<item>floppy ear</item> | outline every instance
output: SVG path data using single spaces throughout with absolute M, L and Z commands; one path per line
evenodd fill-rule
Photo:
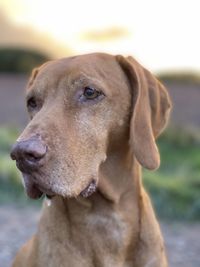
M 130 82 L 132 92 L 133 100 L 132 107 L 133 111 L 131 120 L 130 125 L 130 145 L 136 158 L 140 164 L 148 169 L 155 169 L 159 167 L 160 163 L 160 157 L 159 152 L 157 146 L 155 142 L 155 138 L 159 135 L 164 128 L 167 122 L 169 116 L 169 112 L 171 107 L 171 102 L 168 94 L 166 90 L 162 84 L 148 71 L 141 66 L 138 62 L 131 57 L 125 58 L 122 56 L 117 56 L 117 60 L 127 76 Z
M 34 82 L 34 81 L 37 76 L 39 72 L 43 67 L 47 65 L 51 62 L 53 61 L 48 61 L 39 66 L 33 69 L 28 82 L 27 87 L 27 88 L 31 86 Z
M 34 68 L 32 71 L 31 75 L 29 79 L 27 87 L 30 87 L 33 83 L 39 71 L 39 66 L 38 68 Z

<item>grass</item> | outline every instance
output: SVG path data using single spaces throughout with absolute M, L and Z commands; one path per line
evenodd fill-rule
M 184 220 L 200 220 L 200 144 L 199 135 L 195 132 L 187 132 L 187 133 L 180 129 L 170 129 L 158 141 L 161 157 L 161 167 L 155 172 L 144 171 L 144 185 L 149 192 L 153 201 L 155 207 L 159 216 L 164 218 Z
M 170 129 L 158 139 L 158 144 L 161 155 L 161 167 L 155 172 L 144 170 L 143 173 L 143 178 L 144 184 L 151 197 L 158 215 L 162 218 L 166 219 L 185 220 L 200 220 L 200 140 L 198 131 L 185 132 L 181 129 Z M 5 202 L 24 203 L 30 203 L 34 205 L 38 205 L 39 201 L 28 200 L 24 192 L 21 181 L 21 175 L 15 166 L 14 162 L 10 160 L 9 153 L 11 147 L 19 134 L 17 130 L 12 128 L 2 128 L 0 131 L 0 204 Z

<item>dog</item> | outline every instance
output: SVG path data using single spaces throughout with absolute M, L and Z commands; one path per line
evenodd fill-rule
M 46 195 L 37 232 L 19 251 L 13 263 L 13 267 L 155 267 L 166 267 L 167 263 L 162 235 L 149 198 L 143 187 L 141 179 L 141 167 L 153 170 L 159 168 L 160 158 L 155 140 L 164 128 L 168 120 L 171 107 L 171 101 L 166 89 L 149 71 L 144 68 L 132 57 L 117 56 L 101 53 L 94 53 L 51 61 L 34 70 L 27 86 L 26 95 L 27 108 L 31 119 L 28 125 L 18 139 L 11 152 L 11 156 L 22 173 L 25 190 L 29 197 L 36 199 Z

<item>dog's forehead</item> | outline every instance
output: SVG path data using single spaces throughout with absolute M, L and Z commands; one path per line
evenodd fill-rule
M 103 89 L 104 87 L 105 93 L 112 95 L 124 90 L 127 86 L 127 78 L 119 64 L 115 56 L 107 54 L 99 53 L 90 54 L 66 58 L 56 60 L 48 62 L 41 67 L 38 72 L 34 81 L 29 85 L 26 92 L 28 96 L 34 92 L 38 94 L 47 94 L 51 91 L 57 92 L 72 91 L 81 86 L 88 86 L 88 85 Z
M 44 81 L 49 83 L 56 83 L 62 79 L 67 77 L 73 80 L 78 79 L 80 75 L 84 74 L 88 77 L 108 79 L 118 75 L 120 71 L 120 68 L 114 56 L 106 54 L 100 53 L 93 53 L 95 54 L 90 54 L 73 57 L 65 58 L 48 62 L 48 63 L 42 66 L 36 78 L 36 83 Z

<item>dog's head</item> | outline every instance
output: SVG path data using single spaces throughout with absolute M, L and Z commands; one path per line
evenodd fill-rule
M 38 198 L 44 193 L 48 195 L 60 195 L 64 197 L 72 197 L 80 195 L 88 196 L 95 190 L 98 180 L 99 166 L 106 160 L 109 149 L 129 138 L 131 151 L 141 165 L 152 170 L 159 166 L 159 154 L 155 143 L 155 139 L 164 127 L 166 123 L 170 107 L 170 100 L 164 87 L 146 70 L 139 65 L 134 59 L 104 54 L 91 54 L 48 62 L 33 72 L 27 87 L 27 106 L 31 121 L 18 139 L 11 152 L 11 156 L 17 163 L 18 168 L 22 171 L 26 190 L 29 196 L 33 198 Z

